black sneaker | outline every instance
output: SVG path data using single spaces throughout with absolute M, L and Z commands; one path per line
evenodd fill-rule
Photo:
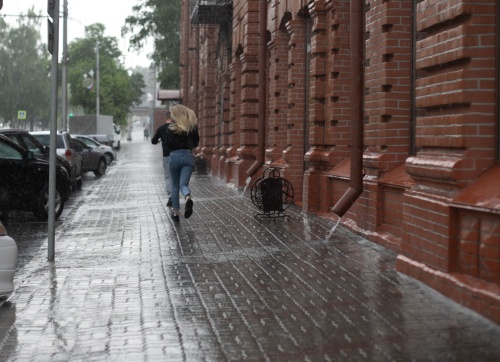
M 172 201 L 170 196 L 169 198 L 166 205 L 168 206 L 166 207 L 171 207 L 172 205 Z
M 184 216 L 185 218 L 189 218 L 192 215 L 193 211 L 193 202 L 190 197 L 186 202 Z
M 180 221 L 179 215 L 173 212 L 171 215 L 172 220 L 178 222 Z

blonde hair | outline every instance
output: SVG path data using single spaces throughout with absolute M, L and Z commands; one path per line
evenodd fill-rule
M 197 118 L 194 112 L 189 108 L 181 104 L 176 104 L 170 108 L 170 117 L 174 122 L 169 126 L 173 131 L 177 133 L 185 132 L 189 132 L 197 127 Z

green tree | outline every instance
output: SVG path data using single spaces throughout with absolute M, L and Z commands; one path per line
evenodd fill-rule
M 77 39 L 70 43 L 68 47 L 69 62 L 68 71 L 68 78 L 71 89 L 70 105 L 82 108 L 85 114 L 96 114 L 96 89 L 95 78 L 97 73 L 96 64 L 96 49 L 99 53 L 99 92 L 100 114 L 113 116 L 115 123 L 126 126 L 129 109 L 141 96 L 144 83 L 141 75 L 129 75 L 120 61 L 122 54 L 118 47 L 116 38 L 105 36 L 105 25 L 98 23 L 85 27 L 85 37 Z
M 132 73 L 130 77 L 130 81 L 134 97 L 133 101 L 133 105 L 137 107 L 137 106 L 141 106 L 142 102 L 141 98 L 144 93 L 145 83 L 143 75 L 140 73 Z
M 131 34 L 130 43 L 132 48 L 141 50 L 148 38 L 154 38 L 154 51 L 151 59 L 158 65 L 160 70 L 159 77 L 160 87 L 167 89 L 175 89 L 179 87 L 180 78 L 179 71 L 180 33 L 181 1 L 149 0 L 142 0 L 139 4 L 133 7 L 134 15 L 130 16 L 126 18 L 125 25 L 122 29 L 122 35 Z
M 0 123 L 7 126 L 33 129 L 34 123 L 41 123 L 42 127 L 47 127 L 50 119 L 51 90 L 50 73 L 50 59 L 46 47 L 41 41 L 38 29 L 42 20 L 40 15 L 36 15 L 32 7 L 25 15 L 20 16 L 16 27 L 11 27 L 0 17 Z M 27 119 L 23 121 L 16 120 L 19 109 L 27 112 Z

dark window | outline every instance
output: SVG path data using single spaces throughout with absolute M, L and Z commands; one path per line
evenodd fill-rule
M 81 137 L 83 138 L 78 137 L 77 139 L 81 141 L 87 145 L 90 146 L 95 147 L 99 145 L 94 141 L 88 138 Z
M 72 147 L 75 151 L 80 152 L 82 152 L 87 146 L 81 141 L 77 139 L 72 139 Z
M 44 154 L 44 152 L 40 144 L 36 143 L 30 137 L 22 136 L 18 136 L 23 138 L 24 146 L 26 149 L 31 151 L 35 154 L 34 155 L 40 156 Z
M 50 146 L 50 135 L 34 135 L 34 136 L 41 144 L 46 146 Z
M 22 160 L 22 154 L 17 150 L 8 144 L 3 142 L 0 142 L 0 158 L 6 159 L 17 160 Z

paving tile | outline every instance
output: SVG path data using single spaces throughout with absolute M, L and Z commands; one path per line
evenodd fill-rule
M 302 213 L 299 207 L 288 208 L 289 220 L 255 220 L 257 210 L 250 199 L 248 189 L 244 195 L 213 177 L 193 175 L 191 186 L 195 202 L 193 217 L 173 223 L 166 205 L 161 156 L 157 148 L 139 139 L 123 144 L 117 164 L 109 168 L 105 176 L 83 187 L 82 195 L 57 231 L 55 263 L 46 262 L 46 241 L 37 255 L 16 274 L 17 291 L 12 302 L 0 307 L 0 361 L 224 361 L 495 361 L 500 360 L 500 327 L 447 299 L 418 282 L 396 272 L 394 267 L 396 254 L 340 227 L 328 238 L 333 222 Z

